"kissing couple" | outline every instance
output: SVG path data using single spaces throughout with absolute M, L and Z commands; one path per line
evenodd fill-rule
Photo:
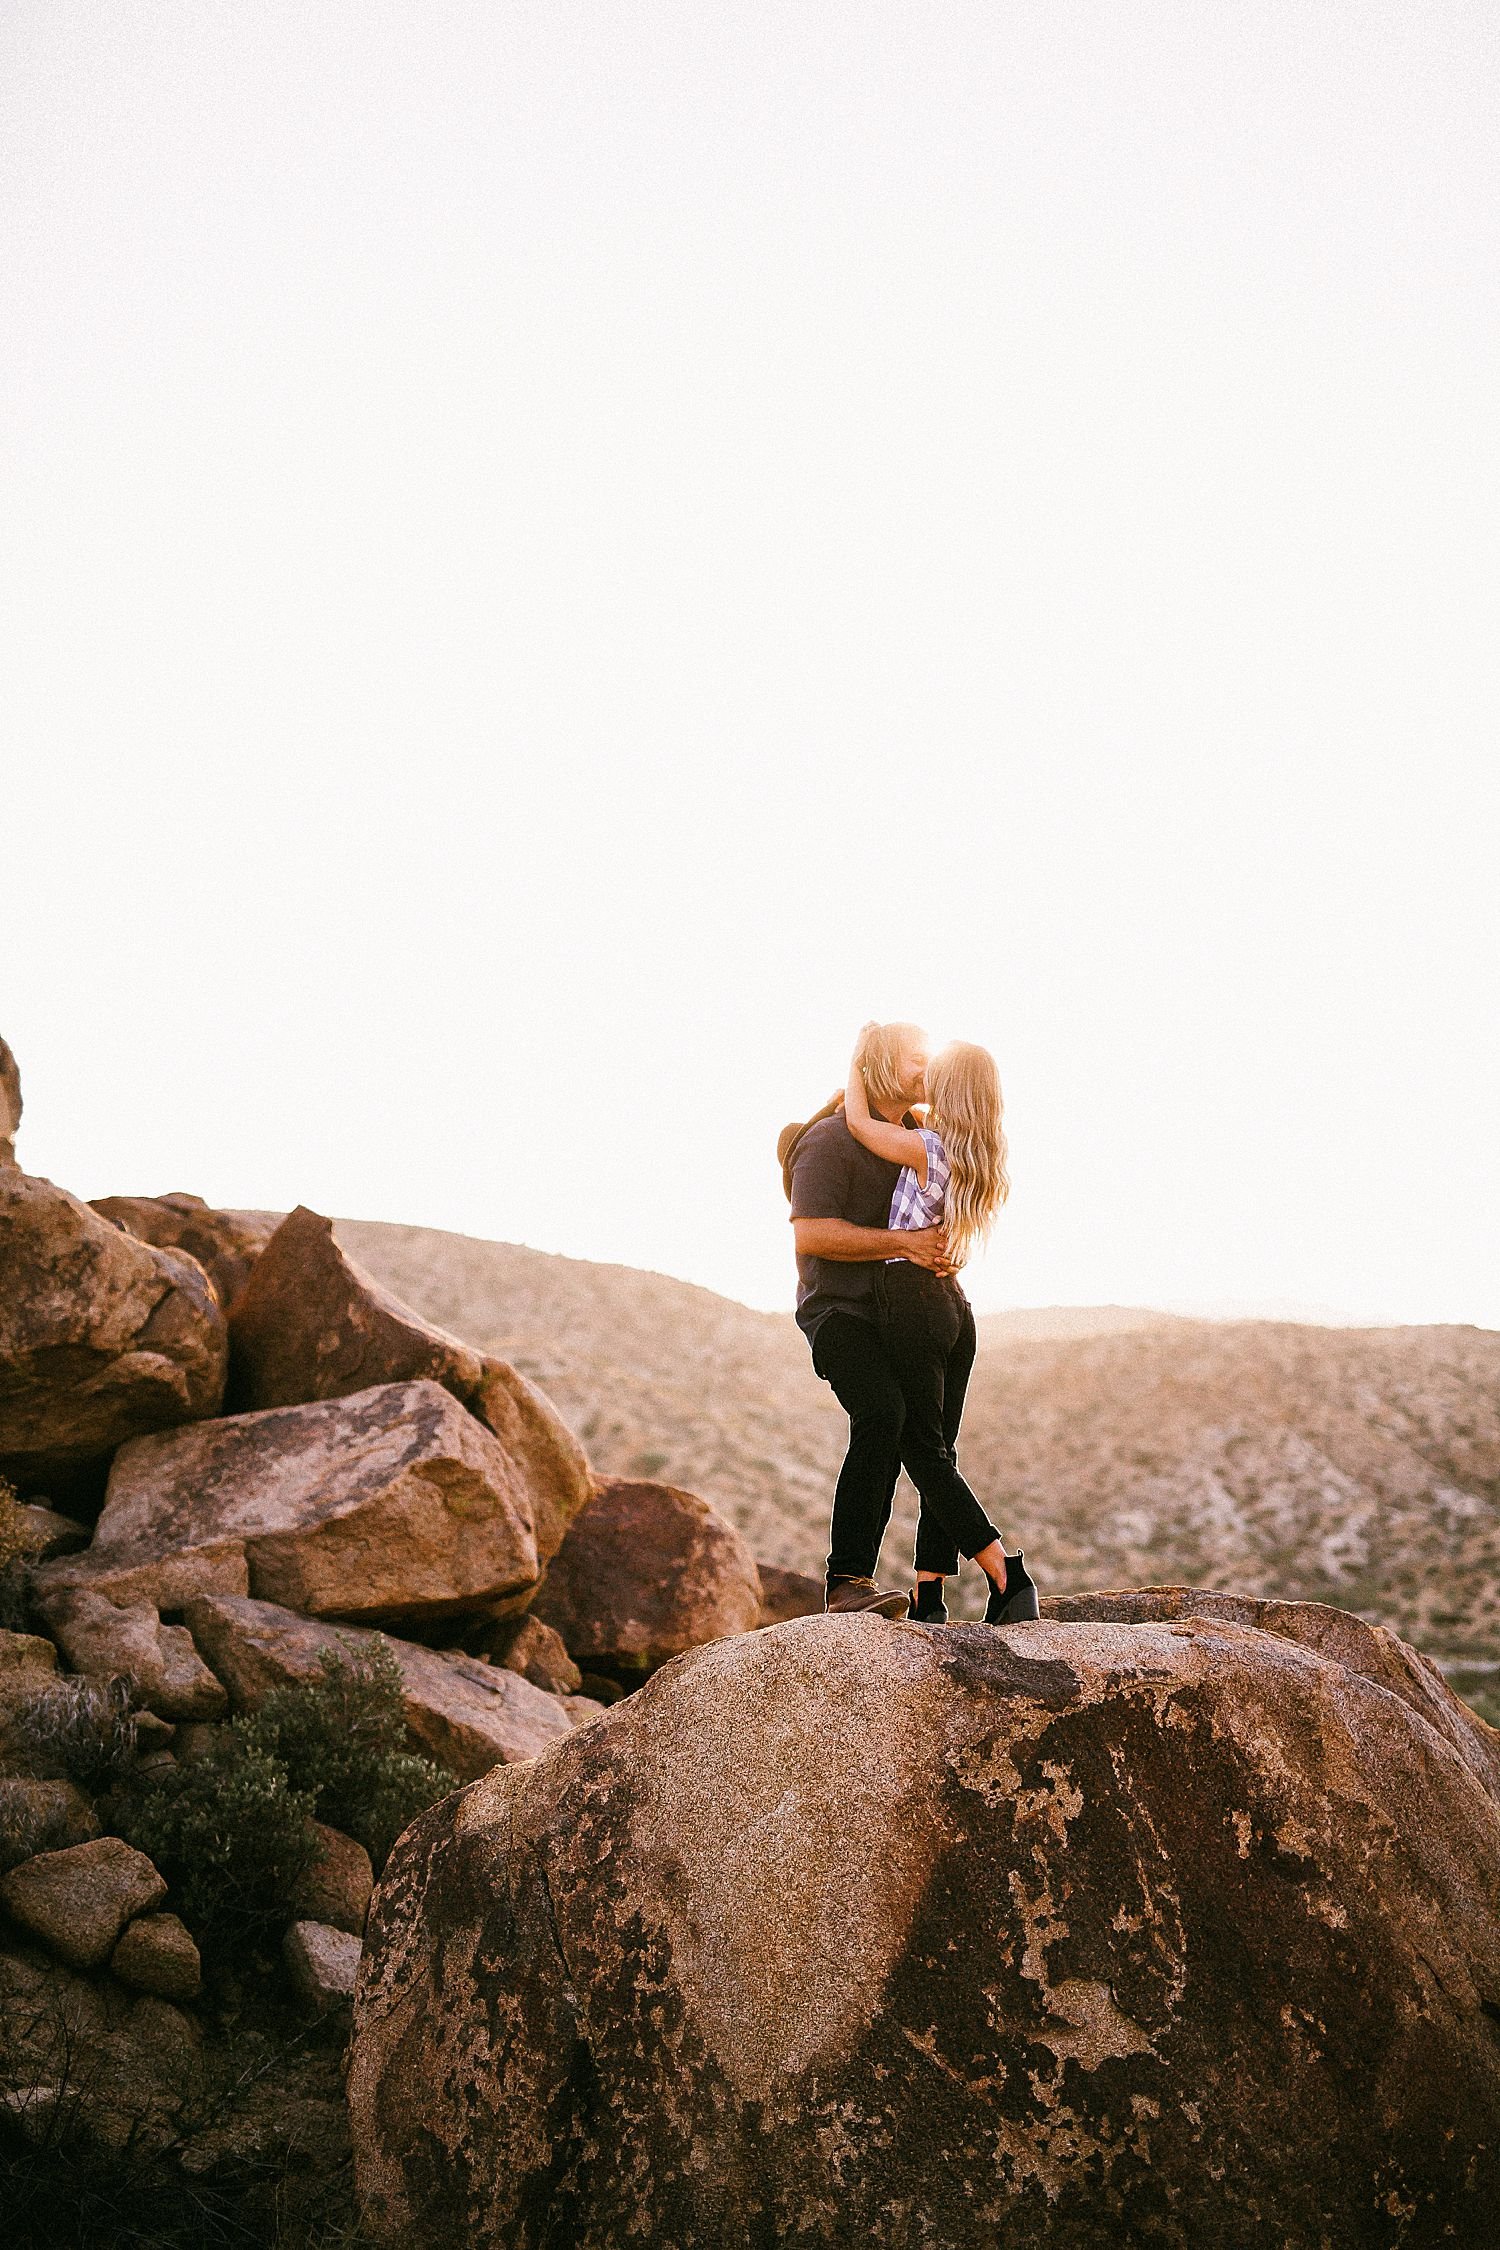
M 849 1444 L 835 1490 L 824 1605 L 829 1613 L 868 1612 L 938 1625 L 948 1621 L 943 1584 L 966 1556 L 981 1565 L 991 1583 L 985 1622 L 1006 1625 L 1039 1617 L 1037 1593 L 1020 1551 L 1007 1555 L 999 1533 L 957 1468 L 956 1441 L 977 1344 L 974 1315 L 956 1275 L 988 1233 L 1009 1192 L 1001 1088 L 994 1058 L 982 1047 L 955 1042 L 930 1058 L 925 1036 L 914 1024 L 868 1024 L 858 1036 L 846 1088 L 805 1124 L 786 1127 L 777 1144 L 795 1237 L 798 1277 L 796 1320 L 809 1341 L 815 1371 L 834 1391 L 849 1418 Z M 881 1588 L 874 1575 L 902 1466 L 920 1495 L 913 1593 Z

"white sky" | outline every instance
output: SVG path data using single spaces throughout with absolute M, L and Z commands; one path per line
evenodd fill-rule
M 1500 15 L 1475 5 L 720 4 L 13 0 L 0 16 L 4 503 L 0 526 L 0 1018 L 26 1082 L 21 1159 L 86 1194 L 190 1187 L 214 1200 L 418 1221 L 678 1273 L 763 1305 L 791 1301 L 791 1246 L 770 1144 L 839 1081 L 859 1022 L 902 1015 L 994 1047 L 1006 1087 L 1015 1187 L 975 1302 L 1317 1303 L 1367 1318 L 1499 1322 L 1500 438 Z

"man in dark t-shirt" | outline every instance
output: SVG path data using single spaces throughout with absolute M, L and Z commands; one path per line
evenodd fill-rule
M 899 1472 L 904 1400 L 882 1340 L 884 1263 L 895 1256 L 939 1271 L 947 1269 L 941 1229 L 892 1232 L 886 1223 L 900 1167 L 873 1155 L 850 1135 L 841 1109 L 808 1127 L 790 1158 L 791 1208 L 799 1270 L 796 1319 L 811 1343 L 814 1369 L 834 1390 L 850 1419 L 849 1446 L 835 1490 L 825 1601 L 828 1611 L 872 1611 L 891 1616 L 906 1615 L 907 1596 L 876 1585 L 874 1574 Z M 892 1123 L 913 1122 L 906 1113 L 924 1094 L 928 1043 L 914 1025 L 891 1025 L 872 1030 L 861 1060 L 872 1109 Z

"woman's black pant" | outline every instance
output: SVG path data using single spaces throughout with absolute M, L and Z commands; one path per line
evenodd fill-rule
M 956 1449 L 964 1402 L 977 1345 L 973 1311 L 956 1279 L 939 1277 L 905 1260 L 884 1267 L 882 1294 L 884 1313 L 882 1337 L 905 1404 L 899 1456 L 921 1499 L 914 1558 L 916 1571 L 952 1575 L 958 1570 L 960 1554 L 970 1558 L 1000 1536 L 957 1468 Z

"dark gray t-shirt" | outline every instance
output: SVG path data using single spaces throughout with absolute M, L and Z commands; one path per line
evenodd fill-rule
M 792 1166 L 791 1217 L 839 1218 L 859 1226 L 886 1228 L 900 1167 L 869 1152 L 851 1135 L 841 1112 L 811 1126 L 798 1148 Z M 884 1261 L 846 1262 L 799 1255 L 796 1321 L 810 1340 L 827 1313 L 837 1310 L 875 1322 L 877 1318 L 876 1279 Z

